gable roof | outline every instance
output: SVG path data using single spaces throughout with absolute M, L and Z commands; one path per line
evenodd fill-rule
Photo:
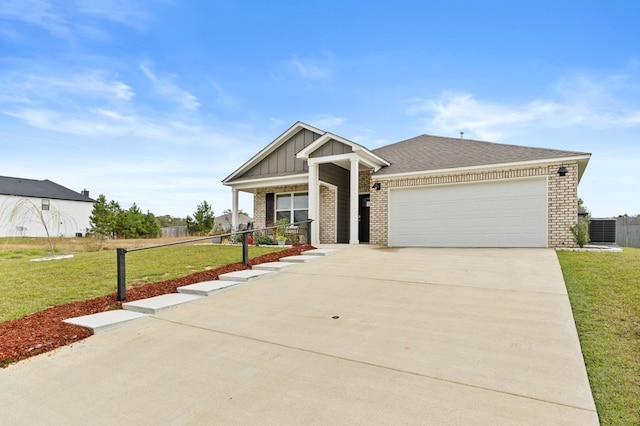
M 366 164 L 376 170 L 389 164 L 389 163 L 361 145 L 329 132 L 314 127 L 299 121 L 298 121 L 286 131 L 223 180 L 223 184 L 230 184 L 231 181 L 236 181 L 247 180 L 243 175 L 257 165 L 289 140 L 300 131 L 304 129 L 313 132 L 319 137 L 295 154 L 298 159 L 309 161 L 311 154 L 328 142 L 335 141 L 347 146 Z M 301 174 L 298 172 L 283 172 L 279 173 L 270 173 L 269 178 L 275 178 L 289 176 L 293 174 Z
M 488 166 L 496 166 L 506 164 L 539 162 L 546 160 L 564 161 L 569 159 L 576 160 L 582 160 L 581 175 L 591 154 L 582 152 L 560 150 L 512 145 L 458 138 L 451 138 L 427 135 L 423 135 L 378 148 L 372 151 L 392 164 L 377 171 L 375 175 L 385 175 L 464 168 Z
M 391 164 L 363 146 L 347 139 L 329 132 L 325 132 L 322 136 L 300 151 L 296 156 L 303 159 L 308 160 L 311 154 L 330 141 L 336 141 L 350 147 L 352 151 L 359 154 L 361 160 L 366 164 L 376 170 L 388 165 Z
M 295 154 L 297 158 L 312 162 L 311 154 L 328 142 L 335 141 L 347 145 L 366 164 L 374 169 L 374 176 L 386 176 L 449 171 L 456 169 L 469 169 L 514 166 L 555 161 L 578 161 L 578 180 L 582 177 L 591 155 L 591 153 L 544 148 L 522 146 L 458 138 L 452 138 L 428 135 L 422 135 L 372 150 L 349 140 L 298 121 L 286 131 L 222 181 L 226 185 L 232 185 L 243 180 L 262 181 L 290 176 L 292 172 L 272 173 L 267 177 L 259 177 L 250 179 L 242 178 L 243 174 L 262 161 L 300 131 L 305 129 L 314 133 L 319 137 Z
M 324 134 L 325 132 L 314 127 L 298 121 L 272 142 L 224 179 L 222 182 L 224 184 L 240 176 L 265 158 L 272 152 L 287 141 L 291 137 L 301 130 L 305 129 L 320 135 Z
M 21 196 L 39 198 L 55 199 L 75 201 L 94 202 L 90 197 L 74 191 L 49 180 L 37 180 L 0 176 L 0 195 Z

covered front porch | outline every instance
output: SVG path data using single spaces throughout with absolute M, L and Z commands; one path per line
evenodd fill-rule
M 323 132 L 302 123 L 297 123 L 230 176 L 222 182 L 232 189 L 232 224 L 236 229 L 238 222 L 239 192 L 251 193 L 254 198 L 254 228 L 261 228 L 275 225 L 278 220 L 286 218 L 290 223 L 312 219 L 310 244 L 326 244 L 339 243 L 358 244 L 363 240 L 368 242 L 369 228 L 369 206 L 368 195 L 371 189 L 371 174 L 389 163 L 358 144 L 327 132 Z

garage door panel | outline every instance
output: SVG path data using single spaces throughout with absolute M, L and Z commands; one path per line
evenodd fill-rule
M 438 186 L 430 187 L 392 189 L 389 196 L 389 243 L 393 246 L 472 247 L 547 247 L 547 187 L 546 179 L 536 178 L 525 180 Z

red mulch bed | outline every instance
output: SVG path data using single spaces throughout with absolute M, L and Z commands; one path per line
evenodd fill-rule
M 34 355 L 50 351 L 58 347 L 70 344 L 88 337 L 92 334 L 85 328 L 65 323 L 61 320 L 121 308 L 121 302 L 117 301 L 116 293 L 89 300 L 75 302 L 49 308 L 22 318 L 0 323 L 0 367 L 5 367 L 10 364 Z M 184 277 L 168 280 L 127 289 L 127 302 L 175 292 L 178 287 L 191 284 L 218 279 L 219 275 L 229 272 L 247 269 L 242 263 L 234 263 L 217 268 L 192 274 Z M 272 262 L 286 256 L 296 255 L 315 247 L 308 245 L 296 245 L 291 248 L 257 257 L 249 261 L 250 266 L 262 263 Z

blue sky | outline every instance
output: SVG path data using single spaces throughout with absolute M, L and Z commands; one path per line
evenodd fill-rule
M 636 1 L 418 1 L 322 1 L 70 0 L 0 0 L 0 175 L 51 180 L 78 191 L 87 188 L 93 197 L 101 193 L 128 209 L 134 201 L 143 211 L 185 217 L 206 199 L 218 214 L 231 206 L 231 192 L 219 182 L 298 120 L 337 134 L 372 148 L 423 134 L 458 137 L 463 130 L 466 138 L 593 153 L 578 192 L 595 217 L 640 213 L 640 4 Z M 252 197 L 242 196 L 241 209 L 252 211 Z

